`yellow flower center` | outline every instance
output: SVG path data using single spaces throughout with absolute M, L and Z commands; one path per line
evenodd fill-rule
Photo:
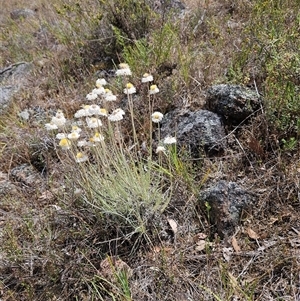
M 66 138 L 64 138 L 60 140 L 59 146 L 64 147 L 68 147 L 70 145 L 70 141 Z
M 120 65 L 119 63 L 119 68 L 121 69 L 125 69 L 129 68 L 129 65 L 125 63 L 121 63 Z
M 76 156 L 77 160 L 78 159 L 84 158 L 82 157 L 84 156 L 82 152 L 78 152 Z

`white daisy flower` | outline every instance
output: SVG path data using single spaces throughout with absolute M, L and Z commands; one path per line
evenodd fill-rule
M 93 93 L 97 95 L 101 95 L 105 94 L 105 90 L 101 85 L 100 87 L 93 89 L 92 92 Z
M 156 149 L 156 153 L 165 153 L 166 150 L 164 146 L 158 146 Z
M 64 133 L 58 133 L 56 136 L 56 138 L 60 140 L 64 138 L 66 138 L 66 134 Z
M 76 125 L 73 125 L 72 128 L 72 132 L 77 132 L 79 133 L 83 130 Z
M 107 81 L 103 78 L 99 79 L 97 79 L 96 82 L 96 87 L 99 88 L 103 86 L 107 85 Z
M 59 109 L 59 111 L 58 109 L 55 116 L 58 118 L 64 118 L 64 112 L 63 114 L 62 110 Z
M 88 109 L 89 113 L 92 115 L 99 115 L 100 113 L 100 107 L 98 105 L 95 104 L 91 105 Z
M 46 130 L 49 130 L 47 131 L 58 129 L 58 126 L 52 122 L 48 123 L 46 123 L 45 126 Z
M 90 141 L 93 142 L 99 142 L 104 141 L 104 136 L 101 134 L 97 132 L 96 132 L 92 138 L 90 138 Z
M 107 89 L 105 89 L 105 93 L 104 97 L 106 101 L 115 101 L 117 99 L 116 95 L 113 94 L 111 90 Z
M 119 64 L 119 68 L 121 68 L 117 70 L 116 73 L 117 76 L 130 76 L 132 74 L 128 64 L 124 63 L 120 63 L 122 64 Z
M 136 93 L 136 88 L 132 85 L 134 84 L 128 83 L 126 85 L 126 89 L 125 87 L 124 92 L 126 94 L 132 94 Z
M 77 146 L 79 147 L 83 147 L 88 145 L 88 142 L 84 140 L 81 140 L 77 142 Z
M 84 109 L 79 109 L 74 115 L 75 118 L 79 118 L 87 116 L 86 115 L 86 110 Z
M 77 163 L 81 163 L 86 161 L 88 160 L 88 156 L 85 154 L 81 152 L 78 152 L 76 155 L 76 161 Z
M 159 123 L 162 119 L 163 118 L 163 114 L 159 112 L 155 112 L 150 116 L 152 117 L 152 121 L 155 123 Z
M 69 139 L 65 138 L 64 138 L 60 140 L 59 145 L 61 148 L 65 150 L 70 149 L 71 145 L 71 143 Z
M 85 116 L 92 116 L 93 115 L 90 111 L 90 109 L 92 105 L 83 105 L 82 107 L 85 111 Z
M 86 99 L 92 101 L 90 100 L 94 100 L 97 99 L 98 95 L 97 93 L 91 92 L 86 95 Z
M 69 134 L 68 134 L 67 138 L 70 140 L 77 140 L 80 136 L 80 134 L 78 132 L 74 131 L 72 132 Z
M 90 109 L 91 105 L 83 105 L 81 110 L 80 108 L 74 115 L 75 118 L 79 118 L 84 117 L 91 116 L 94 114 L 90 113 Z
M 167 145 L 172 144 L 176 144 L 177 141 L 175 137 L 167 136 L 163 141 L 164 144 L 169 144 Z
M 87 125 L 90 128 L 96 128 L 102 126 L 102 123 L 100 119 L 95 117 L 90 117 L 92 118 L 87 117 L 86 119 Z
M 151 95 L 155 94 L 159 92 L 159 90 L 157 86 L 158 85 L 151 85 L 150 88 L 149 94 Z
M 123 119 L 123 115 L 126 113 L 121 109 L 117 109 L 113 111 L 108 117 L 109 120 L 115 122 L 115 121 L 119 121 Z
M 118 114 L 116 113 L 123 115 L 125 115 L 125 113 L 123 109 L 119 108 L 118 108 L 114 110 L 115 113 Z
M 143 76 L 141 82 L 142 80 L 142 83 L 152 82 L 153 80 L 153 76 L 151 74 L 145 73 Z
M 101 116 L 107 116 L 107 110 L 104 108 L 100 108 L 99 113 L 98 115 Z
M 66 122 L 66 118 L 62 115 L 64 114 L 56 114 L 56 116 L 53 116 L 51 120 L 51 123 L 56 125 L 59 128 L 64 126 Z

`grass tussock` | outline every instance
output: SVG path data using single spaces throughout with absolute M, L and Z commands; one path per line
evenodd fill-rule
M 299 167 L 299 8 L 299 1 L 211 1 L 193 0 L 185 1 L 186 9 L 182 10 L 174 1 L 109 1 L 105 0 L 53 1 L 7 1 L 2 4 L 0 16 L 1 36 L 1 68 L 22 61 L 32 62 L 33 70 L 0 118 L 0 238 L 0 300 L 6 300 L 284 300 L 292 301 L 300 299 L 299 274 Z M 228 147 L 222 156 L 191 158 L 190 153 L 176 147 L 176 137 L 160 137 L 160 121 L 174 108 L 200 109 L 204 107 L 206 88 L 213 84 L 226 82 L 242 84 L 254 89 L 264 97 L 261 109 L 252 119 L 238 126 L 226 125 Z M 198 196 L 202 188 L 219 180 L 240 182 L 257 196 L 257 203 L 241 215 L 240 222 L 233 236 L 221 238 L 210 220 L 210 205 L 202 206 Z M 31 9 L 32 15 L 17 18 L 10 17 L 14 9 Z M 21 115 L 26 109 L 29 115 L 28 120 Z

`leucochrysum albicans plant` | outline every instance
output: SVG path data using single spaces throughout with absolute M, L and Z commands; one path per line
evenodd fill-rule
M 172 189 L 170 168 L 162 166 L 164 162 L 170 162 L 162 159 L 168 156 L 171 147 L 176 144 L 176 137 L 160 137 L 159 124 L 165 116 L 160 111 L 153 112 L 153 103 L 155 99 L 155 94 L 160 93 L 157 85 L 152 84 L 153 78 L 151 74 L 144 74 L 141 80 L 143 85 L 148 85 L 149 123 L 149 142 L 142 147 L 147 149 L 147 157 L 139 155 L 142 144 L 138 139 L 135 125 L 136 119 L 134 112 L 134 96 L 136 89 L 129 79 L 132 75 L 129 66 L 121 63 L 116 73 L 116 77 L 122 77 L 122 82 L 126 81 L 123 91 L 127 98 L 128 108 L 127 112 L 117 106 L 118 98 L 109 88 L 105 79 L 98 79 L 94 89 L 86 95 L 87 104 L 82 106 L 74 115 L 74 119 L 69 121 L 65 117 L 62 111 L 58 110 L 49 123 L 45 125 L 46 129 L 53 132 L 59 147 L 64 154 L 63 164 L 73 164 L 72 173 L 69 177 L 76 188 L 82 190 L 82 199 L 98 211 L 100 215 L 104 218 L 109 216 L 109 220 L 131 231 L 126 234 L 139 233 L 146 234 L 146 224 L 153 214 L 164 210 L 170 201 Z M 129 146 L 125 144 L 122 131 L 122 122 L 123 118 L 130 118 L 133 136 L 133 144 Z M 155 152 L 152 148 L 154 144 L 152 136 L 153 128 L 152 123 L 157 124 L 158 142 Z

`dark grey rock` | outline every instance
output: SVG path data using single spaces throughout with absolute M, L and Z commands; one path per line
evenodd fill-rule
M 0 198 L 2 198 L 8 195 L 12 195 L 17 193 L 17 186 L 12 183 L 9 179 L 9 178 L 7 174 L 0 171 Z
M 261 103 L 261 98 L 257 95 L 256 91 L 251 90 L 245 87 L 237 85 L 223 84 L 215 85 L 209 88 L 207 92 L 208 93 L 207 100 L 207 108 L 212 111 L 223 116 L 229 120 L 235 122 L 240 122 L 247 118 L 259 108 Z
M 27 62 L 20 62 L 13 64 L 8 67 L 1 69 L 0 70 L 0 83 L 8 81 L 11 81 L 15 79 L 17 80 L 21 80 L 24 76 L 28 74 L 32 68 L 32 64 Z
M 31 17 L 35 15 L 35 12 L 33 10 L 26 8 L 22 9 L 18 9 L 14 10 L 10 13 L 10 15 L 13 20 L 17 20 L 18 19 Z
M 165 115 L 161 124 L 161 137 L 164 138 L 167 136 L 176 136 L 178 148 L 185 147 L 190 152 L 193 157 L 198 157 L 203 151 L 203 150 L 212 155 L 223 151 L 225 144 L 225 132 L 222 123 L 221 117 L 214 113 L 206 110 L 191 111 L 187 110 L 175 110 Z
M 15 167 L 11 170 L 10 175 L 11 179 L 24 185 L 27 187 L 35 187 L 39 186 L 40 187 L 43 182 L 43 178 L 39 172 L 31 165 L 29 164 L 25 163 L 23 164 Z
M 25 81 L 26 77 L 32 69 L 32 64 L 25 62 L 21 62 L 19 63 L 13 64 L 10 66 L 0 70 L 0 114 L 2 114 L 4 110 L 8 107 L 13 96 L 21 88 Z
M 206 209 L 205 203 L 209 204 L 210 208 L 208 213 L 212 223 L 216 225 L 218 233 L 221 237 L 233 234 L 235 228 L 239 223 L 242 210 L 249 208 L 250 205 L 255 203 L 256 199 L 255 194 L 249 191 L 247 191 L 234 182 L 229 182 L 222 180 L 211 187 L 201 192 L 200 193 L 200 199 L 201 207 Z
M 15 87 L 11 86 L 7 86 L 3 87 L 0 87 L 0 114 L 2 113 L 4 109 L 6 109 L 9 103 L 9 102 L 13 95 L 17 90 Z

